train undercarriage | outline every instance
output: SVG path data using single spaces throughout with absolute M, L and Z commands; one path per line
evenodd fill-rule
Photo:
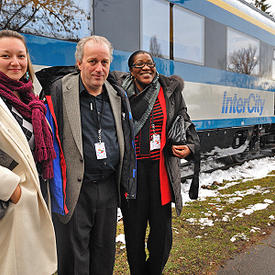
M 219 129 L 198 132 L 201 143 L 201 172 L 212 172 L 218 169 L 226 169 L 231 166 L 242 163 L 246 161 L 269 156 L 270 157 L 275 156 L 275 124 L 264 124 L 262 125 L 256 125 L 244 127 Z M 193 166 L 192 162 L 181 161 L 181 177 L 183 182 L 192 176 Z

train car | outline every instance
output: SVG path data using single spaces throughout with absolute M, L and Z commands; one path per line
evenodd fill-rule
M 167 75 L 177 74 L 185 80 L 184 97 L 191 117 L 199 134 L 201 141 L 202 161 L 232 159 L 239 162 L 252 157 L 265 154 L 274 155 L 275 143 L 275 22 L 273 18 L 241 0 L 88 0 L 78 1 L 68 0 L 57 3 L 40 4 L 35 1 L 30 1 L 23 7 L 21 1 L 5 1 L 1 8 L 0 19 L 0 28 L 13 28 L 25 34 L 32 58 L 37 70 L 43 66 L 66 65 L 74 65 L 75 42 L 80 38 L 92 34 L 103 35 L 111 41 L 115 50 L 111 70 L 128 71 L 127 60 L 131 52 L 140 49 L 150 51 L 156 58 L 157 70 L 161 73 Z

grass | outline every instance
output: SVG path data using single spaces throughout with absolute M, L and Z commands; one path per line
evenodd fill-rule
M 267 235 L 275 226 L 275 221 L 269 217 L 275 214 L 275 204 L 274 200 L 275 190 L 275 171 L 272 171 L 268 176 L 262 179 L 247 181 L 241 180 L 236 184 L 231 186 L 230 182 L 226 181 L 220 183 L 214 182 L 210 188 L 217 191 L 218 195 L 214 197 L 209 197 L 205 200 L 201 200 L 193 201 L 184 206 L 181 216 L 177 218 L 173 208 L 173 247 L 171 251 L 169 259 L 164 270 L 164 275 L 192 275 L 215 274 L 217 269 L 227 260 Z M 126 251 L 122 243 L 117 243 L 117 249 L 114 273 L 116 275 L 122 274 L 125 275 L 130 274 L 127 262 Z M 257 204 L 262 204 L 267 203 L 268 207 L 262 210 L 255 211 L 248 215 L 241 215 L 243 210 L 248 210 Z M 123 234 L 123 227 L 122 222 L 118 222 L 118 234 Z M 213 226 L 204 225 L 198 221 L 205 221 L 212 222 Z M 229 187 L 221 190 L 222 186 Z M 230 241 L 234 237 L 236 241 Z M 252 190 L 256 192 L 249 192 Z

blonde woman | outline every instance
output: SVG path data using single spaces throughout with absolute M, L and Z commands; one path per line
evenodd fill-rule
M 33 94 L 33 71 L 25 41 L 23 36 L 16 32 L 3 29 L 0 33 L 0 179 L 0 200 L 9 203 L 4 216 L 0 220 L 0 274 L 11 275 L 28 275 L 32 274 L 47 275 L 53 274 L 57 269 L 57 260 L 54 230 L 46 204 L 41 194 L 37 169 L 38 164 L 42 175 L 44 179 L 53 177 L 52 161 L 55 156 L 50 129 L 45 119 L 45 105 Z

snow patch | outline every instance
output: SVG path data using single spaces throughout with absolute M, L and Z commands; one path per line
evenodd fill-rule
M 230 241 L 233 242 L 235 242 L 237 239 L 246 240 L 248 241 L 249 240 L 245 234 L 243 233 L 239 233 L 237 234 L 232 237 L 231 237 Z
M 123 234 L 119 234 L 116 238 L 116 242 L 120 242 L 124 244 L 126 244 L 125 239 L 125 235 Z

